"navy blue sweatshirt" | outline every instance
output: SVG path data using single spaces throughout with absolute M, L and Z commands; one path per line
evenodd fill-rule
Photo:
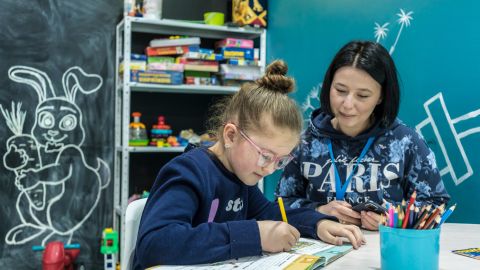
M 207 263 L 248 256 L 262 255 L 259 229 L 256 220 L 281 220 L 281 215 L 277 204 L 267 200 L 257 186 L 248 186 L 241 182 L 235 175 L 228 171 L 214 155 L 205 148 L 195 148 L 175 158 L 162 167 L 152 188 L 142 216 L 138 234 L 134 264 L 134 269 L 142 269 L 157 265 L 194 264 Z M 316 232 L 316 225 L 319 220 L 333 217 L 325 216 L 309 208 L 287 209 L 287 215 L 290 224 L 298 229 L 303 237 L 308 237 L 318 239 Z M 217 198 L 219 203 L 213 222 L 207 223 L 212 203 Z
M 332 117 L 317 109 L 312 114 L 309 126 L 302 136 L 301 142 L 294 152 L 295 159 L 285 168 L 276 190 L 276 195 L 282 197 L 291 208 L 306 207 L 315 208 L 336 199 L 336 191 L 334 171 L 327 144 L 327 138 L 331 140 L 334 157 L 340 180 L 343 185 L 347 177 L 347 166 L 349 174 L 359 156 L 369 137 L 375 137 L 374 141 L 355 172 L 345 194 L 345 200 L 354 206 L 367 200 L 372 200 L 381 204 L 384 198 L 388 202 L 400 203 L 403 199 L 408 200 L 415 189 L 417 193 L 417 204 L 430 203 L 437 205 L 448 202 L 449 196 L 440 177 L 439 171 L 436 165 L 434 154 L 428 147 L 422 138 L 412 129 L 402 123 L 397 119 L 389 128 L 382 128 L 378 122 L 357 136 L 350 137 L 334 129 L 331 123 Z

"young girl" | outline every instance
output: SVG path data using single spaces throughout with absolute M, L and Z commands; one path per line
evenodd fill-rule
M 277 189 L 277 195 L 283 197 L 292 208 L 309 207 L 324 214 L 336 216 L 340 221 L 358 225 L 371 230 L 377 230 L 380 216 L 371 211 L 358 213 L 352 210 L 351 206 L 370 200 L 382 204 L 384 200 L 399 204 L 403 199 L 408 200 L 416 189 L 418 202 L 438 205 L 448 202 L 449 198 L 439 174 L 434 155 L 421 137 L 413 130 L 396 119 L 399 107 L 400 92 L 396 69 L 393 60 L 389 54 L 380 44 L 367 41 L 354 41 L 347 44 L 336 54 L 325 75 L 320 96 L 321 108 L 312 113 L 310 124 L 306 131 L 298 148 L 294 153 L 295 159 L 286 167 Z
M 208 263 L 249 256 L 261 255 L 262 251 L 277 252 L 290 250 L 301 236 L 317 238 L 332 244 L 341 244 L 341 237 L 347 237 L 355 249 L 365 242 L 361 232 L 356 226 L 340 224 L 325 218 L 330 218 L 311 209 L 287 209 L 288 223 L 282 222 L 278 204 L 269 202 L 256 185 L 258 181 L 275 170 L 283 168 L 291 159 L 290 153 L 299 140 L 302 120 L 295 103 L 286 95 L 294 89 L 294 80 L 285 76 L 288 67 L 281 61 L 276 61 L 267 67 L 266 75 L 253 83 L 243 85 L 239 92 L 217 109 L 220 113 L 215 132 L 218 140 L 214 145 L 208 148 L 201 147 L 192 149 L 175 158 L 162 168 L 153 186 L 141 219 L 134 262 L 134 269 L 143 269 L 155 265 Z

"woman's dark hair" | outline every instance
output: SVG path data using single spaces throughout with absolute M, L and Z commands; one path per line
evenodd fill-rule
M 337 53 L 331 63 L 325 75 L 322 86 L 322 90 L 320 96 L 321 110 L 328 114 L 333 115 L 330 105 L 330 91 L 333 78 L 337 70 L 346 66 L 357 68 L 366 72 L 376 81 L 381 85 L 381 92 L 382 102 L 374 109 L 373 113 L 375 117 L 375 121 L 380 121 L 382 126 L 386 127 L 392 124 L 397 116 L 400 102 L 400 89 L 395 65 L 393 60 L 387 50 L 378 43 L 367 41 L 351 41 L 341 48 Z

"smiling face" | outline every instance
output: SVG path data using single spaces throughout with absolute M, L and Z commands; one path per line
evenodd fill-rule
M 381 103 L 381 85 L 376 81 L 367 73 L 363 70 L 348 66 L 346 66 L 337 70 L 334 75 L 330 91 L 330 106 L 335 117 L 332 121 L 333 127 L 349 136 L 353 137 L 359 134 L 368 128 L 371 123 L 371 116 L 376 106 Z
M 35 137 L 41 145 L 45 146 L 49 144 L 58 148 L 68 144 L 79 145 L 83 142 L 84 136 L 84 132 L 81 126 L 81 115 L 80 111 L 76 105 L 59 98 L 47 100 L 39 105 L 36 112 L 36 122 L 33 131 Z
M 263 166 L 259 165 L 260 152 L 253 144 L 253 143 L 263 151 L 272 153 L 278 157 L 289 155 L 290 153 L 297 144 L 299 140 L 299 134 L 288 128 L 281 128 L 275 127 L 270 122 L 264 121 L 261 130 L 243 130 L 244 134 L 252 141 L 250 142 L 240 132 L 240 128 L 232 124 L 225 125 L 224 132 L 224 144 L 229 145 L 220 159 L 226 168 L 233 173 L 245 184 L 251 186 L 257 184 L 260 179 L 274 172 L 276 161 Z

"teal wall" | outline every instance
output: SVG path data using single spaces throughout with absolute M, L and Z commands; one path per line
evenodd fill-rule
M 475 1 L 421 0 L 404 1 L 394 0 L 301 0 L 297 1 L 285 0 L 276 0 L 269 3 L 269 20 L 267 42 L 267 61 L 278 58 L 286 60 L 290 68 L 290 74 L 296 78 L 298 90 L 294 95 L 308 117 L 312 107 L 318 107 L 318 89 L 327 66 L 338 49 L 349 40 L 356 39 L 377 40 L 374 33 L 375 22 L 381 25 L 389 22 L 387 36 L 378 41 L 388 49 L 395 45 L 392 55 L 399 71 L 402 87 L 400 117 L 405 123 L 421 132 L 436 155 L 443 179 L 453 201 L 459 203 L 449 222 L 480 223 L 480 212 L 477 208 L 480 191 L 480 108 L 480 87 L 477 82 L 480 71 L 480 17 L 478 13 L 480 2 Z M 273 191 L 279 177 L 279 173 L 266 179 L 265 190 L 268 198 L 273 198 Z M 405 25 L 400 33 L 401 25 L 398 21 L 401 9 L 411 17 L 409 26 Z

